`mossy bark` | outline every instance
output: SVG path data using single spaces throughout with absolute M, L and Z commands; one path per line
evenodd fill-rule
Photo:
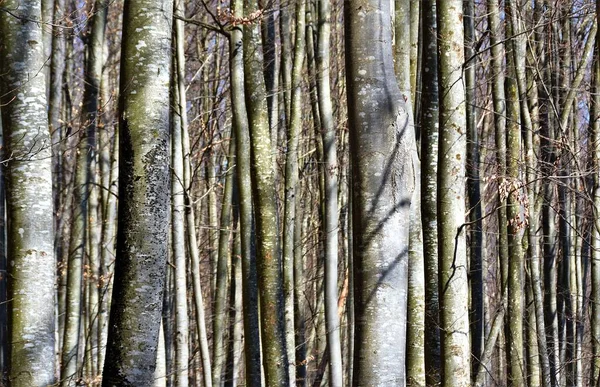
M 464 43 L 462 2 L 454 0 L 437 0 L 438 20 L 438 73 L 440 85 L 440 112 L 438 170 L 438 218 L 440 314 L 442 353 L 443 386 L 470 386 L 470 344 L 468 312 L 469 308 L 469 295 L 468 268 L 465 234 L 465 187 L 466 123 L 465 92 L 463 83 Z
M 170 179 L 169 144 L 169 90 L 170 74 L 172 3 L 160 0 L 133 0 L 125 3 L 121 68 L 120 107 L 119 224 L 117 234 L 117 255 L 108 336 L 107 353 L 103 376 L 103 386 L 140 386 L 152 384 L 155 366 L 165 281 L 168 233 L 169 183 Z
M 273 152 L 274 148 L 270 133 L 265 83 L 263 72 L 263 60 L 260 27 L 255 24 L 245 26 L 243 39 L 244 57 L 244 75 L 245 97 L 250 129 L 252 189 L 256 224 L 256 245 L 260 300 L 261 332 L 262 349 L 264 357 L 265 383 L 269 385 L 288 385 L 289 380 L 283 321 L 283 298 L 279 241 L 279 222 L 277 214 Z M 244 13 L 248 15 L 258 10 L 257 0 L 244 0 Z

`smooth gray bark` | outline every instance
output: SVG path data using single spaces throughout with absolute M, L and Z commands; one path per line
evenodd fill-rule
M 407 106 L 394 77 L 392 50 L 392 36 L 389 3 L 370 0 L 352 0 L 345 3 L 347 76 L 350 135 L 353 175 L 353 210 L 355 346 L 353 386 L 405 385 L 406 304 L 407 290 L 408 236 L 411 201 L 416 182 L 416 148 L 414 131 Z
M 331 6 L 330 0 L 318 0 L 318 37 L 316 54 L 318 101 L 323 147 L 323 166 L 325 187 L 323 201 L 323 233 L 325 253 L 324 262 L 324 298 L 325 322 L 329 363 L 329 382 L 332 387 L 341 387 L 343 383 L 342 355 L 340 337 L 340 324 L 337 311 L 338 293 L 338 230 L 339 225 L 338 196 L 338 185 L 339 167 L 337 163 L 337 148 L 336 133 L 330 87 L 330 66 Z
M 296 28 L 294 58 L 291 70 L 291 79 L 290 83 L 291 91 L 290 112 L 287 133 L 287 154 L 285 168 L 285 205 L 283 239 L 283 285 L 285 301 L 285 332 L 291 385 L 295 385 L 296 379 L 296 353 L 294 308 L 295 302 L 294 262 L 296 250 L 301 247 L 294 245 L 297 241 L 295 232 L 298 202 L 299 184 L 298 145 L 302 128 L 302 72 L 305 56 L 305 0 L 298 0 L 296 4 Z

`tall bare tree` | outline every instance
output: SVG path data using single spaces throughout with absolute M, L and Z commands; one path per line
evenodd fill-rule
M 468 311 L 468 268 L 465 234 L 465 194 L 466 124 L 465 93 L 462 79 L 462 66 L 464 62 L 464 45 L 462 1 L 452 0 L 437 0 L 438 49 L 439 57 L 438 67 L 440 102 L 438 168 L 438 230 L 439 252 L 440 324 L 441 333 L 443 374 L 442 386 L 470 386 L 470 349 Z
M 416 183 L 416 144 L 410 115 L 393 73 L 392 38 L 389 3 L 370 0 L 352 0 L 345 3 L 346 30 L 348 103 L 353 176 L 353 192 L 354 290 L 355 336 L 353 386 L 388 385 L 403 385 L 405 381 L 405 349 L 408 246 L 408 236 L 411 200 Z
M 103 386 L 121 385 L 126 386 L 151 385 L 156 364 L 156 355 L 162 311 L 162 298 L 166 276 L 167 235 L 170 179 L 169 160 L 169 88 L 170 80 L 172 3 L 160 0 L 134 0 L 126 3 L 124 11 L 124 28 L 122 48 L 120 99 L 119 108 L 120 125 L 119 218 L 117 242 L 117 256 L 109 326 L 107 352 L 103 375 Z M 154 28 L 142 28 L 149 25 Z
M 0 62 L 0 104 L 2 108 L 3 154 L 10 157 L 6 163 L 6 216 L 9 220 L 6 231 L 9 268 L 8 297 L 10 301 L 9 324 L 10 361 L 8 377 L 12 386 L 34 386 L 51 385 L 55 383 L 54 289 L 56 280 L 54 254 L 52 177 L 50 138 L 48 126 L 45 71 L 41 71 L 46 60 L 42 45 L 41 4 L 40 0 L 4 1 L 0 13 L 0 56 L 7 59 Z

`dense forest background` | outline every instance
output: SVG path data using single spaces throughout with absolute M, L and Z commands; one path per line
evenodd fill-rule
M 2 137 L 0 179 L 0 369 L 6 386 L 345 386 L 600 386 L 600 52 L 597 43 L 599 4 L 591 0 L 344 0 L 0 0 L 0 102 Z

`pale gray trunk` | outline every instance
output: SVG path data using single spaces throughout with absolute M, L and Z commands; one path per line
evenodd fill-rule
M 411 25 L 411 17 L 410 0 L 395 0 L 394 4 L 395 8 L 394 17 L 394 35 L 395 40 L 394 51 L 394 67 L 397 80 L 400 90 L 408 101 L 409 97 L 412 105 L 414 101 L 413 97 L 411 94 L 411 75 L 410 71 L 411 47 L 410 45 L 411 39 L 410 29 Z
M 521 12 L 514 12 L 510 14 L 515 37 L 513 45 L 516 75 L 519 95 L 521 116 L 521 123 L 525 149 L 527 192 L 529 206 L 528 227 L 528 244 L 531 284 L 531 293 L 533 304 L 533 312 L 530 321 L 535 322 L 535 327 L 530 327 L 536 334 L 534 338 L 536 342 L 529 345 L 537 347 L 536 359 L 530 358 L 529 364 L 540 363 L 543 385 L 549 387 L 551 383 L 550 366 L 545 331 L 545 325 L 543 313 L 543 300 L 540 263 L 540 253 L 538 232 L 541 203 L 538 199 L 537 185 L 535 182 L 537 166 L 534 151 L 534 141 L 539 125 L 538 103 L 536 82 L 532 79 L 528 85 L 526 74 L 527 38 L 522 32 L 525 27 L 522 19 Z M 528 99 L 528 90 L 534 94 Z
M 2 7 L 17 13 L 22 20 L 4 11 L 0 12 L 0 57 L 4 59 L 0 63 L 0 99 L 5 155 L 11 155 L 6 164 L 7 239 L 8 279 L 8 299 L 11 300 L 9 322 L 10 364 L 8 377 L 12 386 L 18 387 L 43 386 L 55 384 L 55 352 L 54 307 L 55 267 L 53 221 L 52 175 L 50 140 L 48 125 L 45 75 L 41 70 L 45 61 L 42 39 L 42 25 L 36 21 L 41 20 L 41 2 L 37 0 L 6 1 L 2 2 Z
M 323 165 L 325 182 L 323 228 L 325 246 L 324 269 L 324 296 L 325 322 L 329 360 L 329 382 L 332 387 L 341 387 L 343 383 L 342 355 L 341 350 L 339 319 L 337 311 L 338 291 L 338 216 L 338 182 L 339 168 L 337 164 L 337 146 L 335 124 L 333 120 L 333 110 L 330 87 L 330 53 L 331 7 L 330 0 L 318 0 L 318 38 L 316 58 L 317 72 L 318 103 L 323 143 Z
M 103 0 L 96 0 L 94 4 L 93 15 L 90 22 L 88 40 L 88 53 L 86 66 L 84 94 L 84 113 L 86 136 L 86 194 L 88 198 L 88 205 L 86 223 L 87 236 L 85 240 L 88 258 L 88 280 L 87 284 L 88 298 L 88 308 L 86 325 L 89 330 L 85 356 L 88 360 L 90 372 L 94 377 L 101 372 L 97 369 L 97 352 L 99 335 L 98 320 L 100 293 L 101 289 L 98 285 L 100 269 L 100 251 L 99 194 L 97 182 L 97 130 L 100 118 L 99 94 L 102 77 L 104 42 L 108 3 Z
M 55 250 L 57 258 L 61 257 L 62 244 L 58 230 L 61 230 L 63 217 L 58 215 L 60 208 L 62 199 L 60 194 L 61 188 L 62 171 L 61 164 L 62 159 L 61 148 L 61 141 L 63 129 L 61 121 L 65 60 L 65 32 L 63 19 L 66 12 L 65 6 L 66 0 L 55 0 L 53 20 L 54 25 L 51 37 L 52 43 L 50 73 L 50 86 L 48 104 L 48 113 L 52 145 L 52 149 L 54 210 L 56 215 L 55 220 L 55 230 L 57 230 L 55 237 Z
M 506 199 L 500 192 L 500 187 L 506 175 L 506 105 L 504 85 L 505 81 L 504 66 L 503 66 L 505 54 L 503 38 L 501 31 L 500 15 L 500 11 L 497 0 L 487 0 L 488 21 L 490 32 L 492 80 L 492 93 L 494 116 L 494 126 L 496 153 L 496 160 L 497 168 L 496 177 L 498 189 L 497 197 L 498 202 L 497 206 L 498 228 L 498 259 L 501 265 L 500 271 L 501 283 L 500 288 L 504 290 L 504 282 L 506 281 L 508 264 L 508 245 L 506 209 Z
M 410 208 L 417 177 L 416 145 L 410 113 L 394 76 L 392 52 L 392 37 L 389 2 L 379 2 L 372 0 L 353 0 L 346 3 L 346 59 L 351 153 L 353 157 L 353 210 L 355 347 L 353 386 L 405 385 L 406 306 Z
M 231 210 L 233 194 L 234 172 L 234 164 L 236 147 L 234 139 L 230 139 L 229 152 L 225 182 L 223 192 L 222 204 L 221 208 L 218 253 L 216 288 L 213 326 L 213 386 L 221 386 L 226 362 L 226 347 L 224 342 L 226 329 L 228 322 L 228 310 L 227 296 L 229 267 L 228 262 L 231 255 L 230 247 L 231 225 Z
M 425 288 L 423 242 L 423 237 L 421 219 L 421 195 L 420 184 L 416 184 L 411 205 L 408 267 L 407 338 L 407 383 L 412 386 L 426 386 L 425 359 Z M 415 161 L 417 169 L 415 173 L 417 183 L 420 179 L 420 165 Z
M 136 386 L 151 385 L 156 364 L 156 355 L 162 311 L 162 298 L 165 282 L 168 232 L 169 182 L 169 97 L 172 3 L 160 0 L 133 0 L 125 4 L 121 67 L 120 126 L 119 220 L 117 243 L 117 254 L 106 358 L 103 376 L 103 386 Z M 142 28 L 149 25 L 153 28 Z
M 161 323 L 159 333 L 159 338 L 157 350 L 157 363 L 156 368 L 154 374 L 154 379 L 152 387 L 167 387 L 167 375 L 166 356 L 165 343 L 164 330 L 164 326 L 162 322 Z
M 119 151 L 118 140 L 119 135 L 117 126 L 113 129 L 112 134 L 114 138 L 112 150 L 105 148 L 110 148 L 109 131 L 113 124 L 108 124 L 102 128 L 101 135 L 101 140 L 103 143 L 102 158 L 101 164 L 107 164 L 104 168 L 108 169 L 103 172 L 103 181 L 107 182 L 102 185 L 106 193 L 106 198 L 103 199 L 103 223 L 101 239 L 101 254 L 100 281 L 101 299 L 100 312 L 98 317 L 100 334 L 99 343 L 98 369 L 102 371 L 104 363 L 107 338 L 108 324 L 108 312 L 110 308 L 110 300 L 112 292 L 112 264 L 115 254 L 115 233 L 117 222 L 118 166 L 118 155 Z M 101 86 L 102 99 L 103 103 L 108 103 L 108 77 L 105 76 Z M 104 176 L 106 173 L 107 176 L 106 181 Z M 105 121 L 108 122 L 105 116 Z
M 78 380 L 77 374 L 82 356 L 79 351 L 80 343 L 82 304 L 83 269 L 86 240 L 87 203 L 88 199 L 87 188 L 87 176 L 86 155 L 88 151 L 85 132 L 83 129 L 80 133 L 76 159 L 71 221 L 69 249 L 67 268 L 66 309 L 65 324 L 61 355 L 61 386 L 74 386 Z
M 239 230 L 239 210 L 237 206 L 239 203 L 239 194 L 237 189 L 234 185 L 233 201 L 234 199 L 234 226 L 233 249 L 231 257 L 230 304 L 230 334 L 227 366 L 225 372 L 225 387 L 236 387 L 240 381 L 240 371 L 242 367 L 243 329 L 243 304 L 242 281 L 241 242 L 241 236 Z
M 178 86 L 182 139 L 183 165 L 183 181 L 185 205 L 185 226 L 187 249 L 190 258 L 191 274 L 196 330 L 203 373 L 202 378 L 205 387 L 212 387 L 211 355 L 209 350 L 202 287 L 200 279 L 200 254 L 196 234 L 196 224 L 194 204 L 191 196 L 192 174 L 193 168 L 191 160 L 190 143 L 187 114 L 187 101 L 186 97 L 184 56 L 183 47 L 177 47 L 178 64 L 177 68 L 178 76 Z M 182 37 L 184 31 L 179 31 Z M 179 12 L 184 12 L 180 7 Z
M 186 237 L 185 232 L 185 200 L 183 146 L 182 124 L 185 106 L 181 103 L 180 94 L 180 86 L 183 86 L 184 79 L 179 79 L 184 65 L 181 60 L 183 55 L 183 24 L 180 20 L 174 19 L 176 52 L 172 62 L 176 71 L 171 82 L 172 88 L 171 99 L 173 108 L 171 114 L 171 243 L 172 259 L 174 267 L 174 278 L 175 330 L 173 339 L 175 344 L 174 385 L 178 387 L 186 387 L 188 383 L 189 343 L 189 326 L 187 302 L 187 273 L 186 266 L 187 260 L 185 248 Z M 182 8 L 184 2 L 178 1 L 175 6 L 176 11 Z
M 299 216 L 296 211 L 300 190 L 298 184 L 299 167 L 298 162 L 298 144 L 302 128 L 302 91 L 301 86 L 303 65 L 305 54 L 305 0 L 299 0 L 296 4 L 296 18 L 294 59 L 291 71 L 291 92 L 290 111 L 287 134 L 287 151 L 285 177 L 285 205 L 283 239 L 283 285 L 285 301 L 285 324 L 286 346 L 289 366 L 290 384 L 296 385 L 296 354 L 294 310 L 295 299 L 294 278 L 294 265 L 295 251 L 301 247 L 295 245 L 296 239 L 295 235 L 296 219 Z

